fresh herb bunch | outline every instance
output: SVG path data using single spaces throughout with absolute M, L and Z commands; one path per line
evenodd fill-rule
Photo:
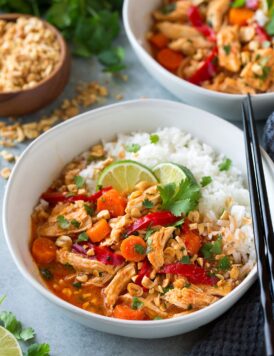
M 97 56 L 101 64 L 105 67 L 103 71 L 116 72 L 125 68 L 124 63 L 124 49 L 120 47 L 113 47 L 113 42 L 120 32 L 120 21 L 119 16 L 122 6 L 123 0 L 22 0 L 0 0 L 0 11 L 10 12 L 27 13 L 42 17 L 59 29 L 67 40 L 72 44 L 73 54 L 83 57 Z

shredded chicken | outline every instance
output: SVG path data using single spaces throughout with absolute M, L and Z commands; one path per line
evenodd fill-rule
M 207 41 L 204 37 L 200 36 L 198 36 L 191 39 L 187 38 L 180 38 L 174 41 L 172 41 L 169 45 L 170 48 L 176 51 L 180 51 L 187 55 L 192 55 L 199 49 L 207 49 L 212 47 L 214 43 Z
M 181 38 L 185 38 L 192 39 L 196 37 L 200 37 L 201 36 L 199 31 L 192 27 L 188 25 L 175 24 L 167 22 L 162 22 L 158 24 L 157 23 L 157 27 L 161 33 L 162 33 L 167 37 L 172 40 L 176 40 Z
M 57 204 L 52 211 L 47 221 L 41 226 L 37 230 L 39 235 L 44 236 L 60 236 L 65 234 L 78 233 L 86 230 L 90 228 L 92 224 L 91 217 L 87 213 L 84 207 L 84 201 L 77 201 L 74 203 L 61 203 Z M 67 220 L 69 226 L 64 228 L 58 221 L 58 217 L 62 217 Z M 81 226 L 77 227 L 73 224 L 70 223 L 75 219 Z
M 151 264 L 152 264 L 156 271 L 160 269 L 159 268 L 163 266 L 164 262 L 164 249 L 167 242 L 170 238 L 172 234 L 175 229 L 174 227 L 162 227 L 160 230 L 151 235 L 148 241 L 149 249 L 148 258 Z
M 109 284 L 103 291 L 103 293 L 105 297 L 105 303 L 106 307 L 112 310 L 119 296 L 124 289 L 126 289 L 127 284 L 129 283 L 131 279 L 135 274 L 136 272 L 134 263 L 130 263 L 118 271 L 114 278 L 112 280 Z
M 230 4 L 230 0 L 210 0 L 209 3 L 207 13 L 207 23 L 208 23 L 212 26 L 215 31 L 218 31 L 221 27 L 224 15 L 229 8 Z
M 230 71 L 234 72 L 238 72 L 241 66 L 241 61 L 240 52 L 241 48 L 238 36 L 238 30 L 237 26 L 227 26 L 222 28 L 219 32 L 217 36 L 218 52 L 219 65 Z
M 211 295 L 207 295 L 206 293 L 202 291 L 198 291 L 191 288 L 185 288 L 181 289 L 177 288 L 174 288 L 166 293 L 162 298 L 170 303 L 175 305 L 178 307 L 186 310 L 190 308 L 197 309 L 202 308 L 208 305 L 213 303 L 218 300 L 218 298 Z

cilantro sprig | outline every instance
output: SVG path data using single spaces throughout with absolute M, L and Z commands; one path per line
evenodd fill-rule
M 158 190 L 159 190 L 162 201 L 162 209 L 171 211 L 175 216 L 181 216 L 181 214 L 187 215 L 188 213 L 196 208 L 201 195 L 199 185 L 189 178 L 187 177 L 182 180 L 178 186 L 174 183 L 170 183 L 165 185 L 158 186 Z
M 66 39 L 71 43 L 73 52 L 76 56 L 86 57 L 97 56 L 100 62 L 104 67 L 104 71 L 112 72 L 116 72 L 125 68 L 124 61 L 124 51 L 122 48 L 113 46 L 113 43 L 119 34 L 121 26 L 120 21 L 120 15 L 123 3 L 123 0 L 106 0 L 102 1 L 94 0 L 57 0 L 53 1 L 31 0 L 21 1 L 0 0 L 0 10 L 3 12 L 11 12 L 32 14 L 44 18 L 60 30 Z

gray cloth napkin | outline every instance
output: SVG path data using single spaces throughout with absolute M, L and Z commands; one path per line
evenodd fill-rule
M 260 307 L 259 287 L 257 282 L 241 299 L 240 301 L 221 317 L 215 321 L 211 323 L 211 330 L 205 339 L 201 340 L 190 352 L 189 356 L 253 356 L 264 355 L 263 326 L 263 316 Z

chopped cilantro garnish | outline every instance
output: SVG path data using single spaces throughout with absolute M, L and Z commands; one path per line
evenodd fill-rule
M 172 285 L 170 285 L 168 286 L 163 288 L 163 293 L 166 293 L 174 288 Z
M 258 75 L 259 79 L 264 80 L 267 78 L 271 70 L 271 67 L 267 66 L 263 66 L 262 68 L 263 74 L 262 73 L 259 77 Z
M 82 232 L 82 233 L 78 235 L 77 243 L 78 242 L 88 241 L 89 239 L 87 234 L 85 233 L 87 232 Z
M 162 209 L 171 211 L 175 216 L 179 216 L 183 213 L 187 215 L 190 211 L 195 209 L 198 203 L 200 196 L 200 189 L 198 185 L 189 178 L 187 177 L 179 183 L 179 187 L 175 183 L 171 183 L 164 185 L 157 186 L 162 200 Z
M 217 264 L 218 269 L 223 270 L 224 270 L 224 271 L 229 269 L 230 267 L 230 262 L 228 256 L 225 256 L 218 261 L 218 266 Z
M 203 188 L 204 187 L 208 185 L 212 182 L 212 180 L 211 176 L 203 176 L 200 182 L 200 184 Z
M 219 167 L 219 171 L 228 171 L 230 169 L 232 162 L 230 159 L 226 158 L 225 160 L 224 158 L 224 161 L 220 163 L 218 167 Z
M 137 298 L 138 297 L 133 297 L 132 302 L 132 306 L 131 304 L 132 309 L 136 310 L 142 308 L 144 303 Z
M 82 283 L 78 281 L 79 282 L 76 282 L 72 283 L 73 287 L 77 288 L 77 289 L 81 288 L 82 284 Z
M 156 230 L 151 228 L 151 226 L 149 226 L 146 231 L 145 238 L 145 239 L 147 242 L 149 238 Z
M 231 45 L 224 45 L 223 47 L 224 51 L 226 54 L 227 55 L 229 55 L 231 51 Z
M 184 218 L 181 219 L 170 226 L 176 227 L 180 227 L 184 222 Z
M 240 7 L 244 7 L 245 5 L 246 0 L 234 0 L 232 4 L 230 5 L 235 8 Z
M 192 283 L 186 283 L 184 286 L 184 288 L 190 288 L 191 284 Z
M 153 144 L 155 144 L 159 142 L 159 136 L 156 134 L 151 134 L 150 137 L 150 142 Z
M 141 147 L 139 144 L 133 144 L 135 143 L 127 145 L 126 144 L 125 150 L 126 148 L 126 151 L 131 153 L 135 153 L 139 151 Z
M 212 255 L 220 254 L 222 251 L 222 238 L 220 235 L 217 240 L 211 243 L 205 243 L 200 250 L 204 258 L 209 259 L 210 259 L 214 256 Z
M 164 14 L 167 14 L 175 10 L 176 8 L 176 3 L 172 3 L 168 4 L 164 6 L 161 8 L 161 12 Z
M 40 272 L 43 278 L 47 280 L 51 280 L 53 277 L 53 273 L 52 275 L 51 271 L 46 268 L 40 268 Z
M 180 262 L 184 264 L 190 264 L 190 257 L 188 256 L 183 256 Z
M 155 316 L 153 320 L 163 320 L 163 318 L 159 316 L 156 316 L 156 318 Z
M 88 215 L 93 216 L 94 212 L 94 209 L 88 205 L 86 204 L 84 204 L 84 208 Z
M 71 223 L 74 227 L 79 228 L 81 224 L 80 222 L 75 219 L 71 220 Z
M 65 229 L 69 228 L 70 224 L 70 223 L 63 215 L 59 215 L 57 218 L 57 222 L 59 226 L 61 229 Z
M 145 247 L 139 244 L 136 244 L 134 247 L 135 252 L 137 252 L 137 253 L 142 255 L 145 254 L 146 250 Z
M 145 208 L 149 209 L 153 207 L 153 203 L 148 199 L 145 199 L 142 203 L 142 204 Z
M 212 244 L 211 252 L 214 254 L 220 254 L 222 251 L 222 238 L 220 235 L 217 240 L 214 242 Z
M 66 199 L 67 198 L 71 197 L 75 195 L 75 193 L 71 192 L 69 192 L 65 194 Z
M 74 178 L 74 182 L 78 189 L 82 188 L 83 187 L 85 183 L 85 179 L 81 176 L 75 176 Z

